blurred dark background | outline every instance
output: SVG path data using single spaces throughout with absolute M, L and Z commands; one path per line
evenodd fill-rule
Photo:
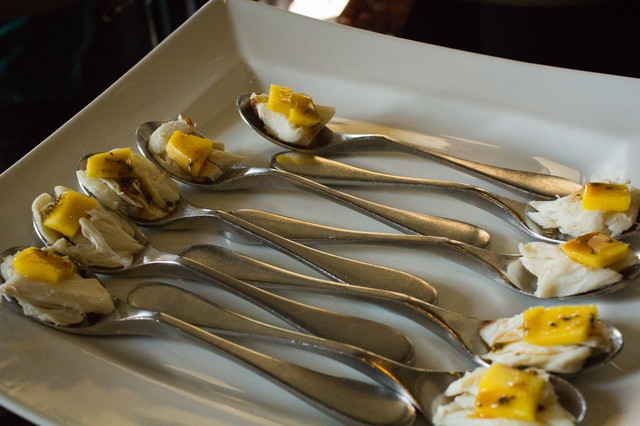
M 5 170 L 46 138 L 113 83 L 204 4 L 206 0 L 1 0 L 0 10 L 0 172 Z
M 57 129 L 121 76 L 204 4 L 206 0 L 1 0 L 0 6 L 0 173 L 6 169 Z M 640 78 L 640 0 L 584 0 L 571 7 L 518 7 L 497 5 L 489 1 L 443 0 L 416 0 L 406 23 L 395 35 L 405 38 L 478 53 L 533 63 Z M 338 14 L 345 4 L 363 2 L 377 3 L 410 2 L 405 0 L 255 0 L 277 7 L 313 16 L 332 20 L 324 12 Z

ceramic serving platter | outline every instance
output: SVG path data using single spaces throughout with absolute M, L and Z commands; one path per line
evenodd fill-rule
M 145 121 L 174 119 L 180 113 L 190 116 L 203 134 L 226 143 L 226 149 L 246 156 L 246 164 L 267 167 L 271 156 L 283 150 L 256 136 L 241 120 L 235 109 L 236 96 L 249 91 L 265 91 L 272 82 L 311 94 L 317 103 L 336 106 L 337 114 L 330 127 L 340 131 L 384 133 L 478 161 L 514 168 L 551 173 L 582 181 L 598 177 L 627 179 L 640 183 L 640 172 L 635 163 L 640 153 L 640 81 L 508 61 L 388 37 L 315 20 L 249 1 L 211 1 L 113 86 L 0 177 L 0 247 L 35 244 L 29 206 L 35 197 L 59 184 L 78 189 L 74 172 L 78 161 L 84 154 L 135 145 L 134 130 Z M 333 423 L 332 419 L 224 355 L 187 340 L 136 337 L 84 338 L 54 332 L 0 306 L 0 403 L 37 424 L 286 424 Z M 422 277 L 438 289 L 440 306 L 481 318 L 509 317 L 531 306 L 553 304 L 518 295 L 445 258 L 416 249 L 355 245 L 328 245 L 321 249 L 360 260 L 393 267 Z M 633 425 L 639 416 L 640 372 L 640 291 L 636 283 L 613 295 L 595 299 L 602 318 L 621 328 L 627 345 L 615 362 L 574 381 L 588 400 L 587 425 Z M 398 232 L 345 207 L 302 191 L 270 189 L 209 193 L 183 186 L 184 198 L 206 207 L 225 210 L 255 208 L 330 225 L 363 230 Z M 514 253 L 527 236 L 476 207 L 412 189 L 342 188 L 366 199 L 402 208 L 471 222 L 491 232 L 493 249 Z M 377 320 L 404 331 L 415 342 L 418 366 L 447 370 L 468 370 L 472 364 L 415 323 L 392 311 L 352 300 L 290 292 L 282 293 L 301 301 Z M 218 244 L 302 274 L 319 277 L 318 273 L 269 248 L 226 241 L 216 226 L 197 229 L 147 232 L 154 246 L 173 253 L 192 243 Z M 466 182 L 521 199 L 500 188 L 420 158 L 380 153 L 340 157 L 342 161 L 389 173 Z M 103 278 L 120 297 L 139 282 L 152 280 L 179 284 L 276 325 L 284 323 L 208 283 L 197 283 L 169 276 Z M 243 340 L 248 346 L 331 373 L 361 377 L 345 367 L 316 355 Z

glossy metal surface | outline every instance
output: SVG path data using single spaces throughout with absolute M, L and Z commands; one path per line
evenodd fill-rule
M 331 155 L 356 152 L 377 151 L 383 151 L 402 152 L 422 156 L 463 171 L 530 195 L 552 199 L 559 195 L 564 196 L 576 191 L 582 186 L 578 183 L 555 176 L 512 169 L 503 168 L 459 158 L 408 142 L 394 139 L 384 135 L 366 135 L 344 134 L 331 131 L 326 125 L 310 147 L 302 147 L 281 142 L 266 131 L 262 122 L 252 109 L 249 100 L 252 93 L 246 93 L 239 96 L 236 103 L 237 109 L 244 121 L 263 137 L 271 142 L 289 149 L 305 153 L 324 155 Z M 438 136 L 446 140 L 446 136 Z
M 329 415 L 347 423 L 355 422 L 366 424 L 410 424 L 415 416 L 415 411 L 405 398 L 382 387 L 370 385 L 357 381 L 326 374 L 283 361 L 221 338 L 166 312 L 159 312 L 134 308 L 122 300 L 115 298 L 115 311 L 107 315 L 90 315 L 81 325 L 59 326 L 30 317 L 36 321 L 62 332 L 85 336 L 113 336 L 132 335 L 173 337 L 182 333 L 203 342 L 236 358 L 263 376 L 275 381 L 292 393 Z M 17 252 L 20 248 L 11 248 L 0 253 L 1 260 Z M 22 312 L 21 306 L 12 298 L 9 302 L 17 311 Z
M 384 354 L 388 357 L 403 362 L 412 362 L 415 356 L 413 345 L 403 334 L 392 328 L 370 320 L 341 314 L 301 303 L 273 294 L 222 273 L 215 269 L 179 255 L 163 252 L 152 246 L 147 240 L 143 233 L 136 229 L 136 238 L 145 248 L 136 255 L 133 262 L 130 266 L 118 268 L 105 268 L 89 264 L 94 273 L 106 274 L 141 273 L 145 275 L 162 274 L 167 269 L 183 273 L 188 272 L 197 276 L 201 280 L 217 284 L 286 321 L 298 329 L 316 335 L 369 349 L 374 352 Z M 51 244 L 39 228 L 35 226 L 37 234 L 45 244 Z
M 270 340 L 308 350 L 325 354 L 356 368 L 387 387 L 406 396 L 428 419 L 432 419 L 434 409 L 449 383 L 460 377 L 463 373 L 438 372 L 401 364 L 355 347 L 267 325 L 223 308 L 210 301 L 192 293 L 174 286 L 158 283 L 141 284 L 128 295 L 128 302 L 138 308 L 166 313 L 192 324 L 211 329 L 216 334 L 247 337 Z M 566 382 L 554 377 L 554 384 L 562 402 L 567 400 L 566 407 L 577 420 L 585 416 L 586 404 L 579 391 Z
M 471 360 L 480 365 L 488 365 L 484 359 L 489 349 L 479 335 L 479 329 L 493 319 L 477 319 L 444 309 L 399 293 L 367 289 L 363 288 L 361 297 L 365 297 L 382 306 L 399 312 L 441 338 Z M 326 287 L 336 286 L 333 283 L 312 278 L 273 266 L 225 248 L 216 246 L 202 245 L 194 248 L 184 255 L 201 263 L 218 269 L 229 275 L 265 288 L 279 288 L 294 289 L 298 288 L 308 291 L 324 292 Z M 611 337 L 611 348 L 609 352 L 596 355 L 587 360 L 581 371 L 565 376 L 571 376 L 587 372 L 611 362 L 620 352 L 623 346 L 623 340 L 621 332 L 611 324 L 605 323 Z
M 379 187 L 383 185 L 404 186 L 449 196 L 478 207 L 504 220 L 529 235 L 539 240 L 555 243 L 571 240 L 573 236 L 561 233 L 558 229 L 541 227 L 527 216 L 528 212 L 537 211 L 527 203 L 507 198 L 473 185 L 458 182 L 413 178 L 380 173 L 356 167 L 327 158 L 294 152 L 283 152 L 273 156 L 271 162 L 273 167 L 315 180 L 321 183 L 329 185 L 363 185 Z M 622 238 L 638 234 L 638 224 L 623 233 Z
M 267 245 L 315 269 L 321 273 L 333 279 L 346 284 L 352 284 L 387 290 L 401 291 L 419 299 L 431 302 L 436 300 L 436 290 L 426 281 L 414 275 L 393 269 L 368 263 L 358 261 L 312 249 L 288 240 L 268 230 L 246 221 L 228 212 L 203 208 L 196 206 L 181 198 L 177 204 L 175 210 L 166 217 L 152 222 L 139 220 L 133 217 L 128 218 L 143 227 L 163 227 L 192 221 L 196 223 L 203 218 L 223 224 L 227 231 L 232 230 L 247 235 L 253 240 Z M 78 168 L 84 170 L 87 156 L 80 161 Z M 89 190 L 83 187 L 84 191 L 90 194 Z
M 308 243 L 348 243 L 385 244 L 411 246 L 432 250 L 437 253 L 446 253 L 449 259 L 478 272 L 482 273 L 502 286 L 528 296 L 536 297 L 534 293 L 537 287 L 537 278 L 525 269 L 520 261 L 521 255 L 495 252 L 490 250 L 471 246 L 454 240 L 438 237 L 392 234 L 356 231 L 326 226 L 260 211 L 250 210 L 237 210 L 233 214 L 261 227 L 266 227 L 283 237 Z M 640 261 L 620 271 L 624 279 L 610 285 L 588 292 L 567 296 L 548 298 L 555 300 L 574 300 L 591 298 L 620 290 L 640 275 Z M 228 234 L 232 239 L 234 234 Z
M 358 211 L 405 233 L 444 236 L 474 245 L 483 247 L 489 245 L 490 237 L 487 232 L 473 225 L 454 220 L 406 211 L 368 201 L 325 186 L 300 176 L 272 168 L 259 168 L 236 165 L 233 169 L 220 177 L 216 182 L 205 184 L 195 182 L 173 175 L 174 179 L 199 188 L 213 191 L 271 187 L 303 189 L 327 198 L 340 204 Z M 148 149 L 148 142 L 153 131 L 163 123 L 156 121 L 141 124 L 136 132 L 138 146 L 145 157 L 160 167 L 154 156 Z

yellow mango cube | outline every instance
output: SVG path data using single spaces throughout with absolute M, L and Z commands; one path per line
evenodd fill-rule
M 88 216 L 88 212 L 97 206 L 98 202 L 92 198 L 74 191 L 69 190 L 64 192 L 60 195 L 51 209 L 44 213 L 44 218 L 43 225 L 62 234 L 68 238 L 73 238 L 80 227 L 80 219 Z
M 293 93 L 293 99 L 292 106 L 289 111 L 288 118 L 291 123 L 303 127 L 311 127 L 321 120 L 311 97 L 300 93 Z
M 267 103 L 267 107 L 273 111 L 287 116 L 289 115 L 289 111 L 292 107 L 293 97 L 293 90 L 290 88 L 277 85 L 271 83 Z
M 170 158 L 177 163 L 179 167 L 187 172 L 194 177 L 199 176 L 203 166 L 205 164 L 213 146 L 213 142 L 209 139 L 187 134 L 180 131 L 175 131 L 169 140 L 166 149 L 167 153 Z
M 619 211 L 625 211 L 630 208 L 631 198 L 628 186 L 624 184 L 602 183 L 591 182 L 584 185 L 582 192 L 582 207 L 586 210 Z
M 573 239 L 561 245 L 562 251 L 571 259 L 582 264 L 596 268 L 603 268 L 625 259 L 627 255 L 629 248 L 628 244 L 618 241 L 607 235 L 598 232 L 594 232 Z
M 113 150 L 108 152 L 93 155 L 87 159 L 86 173 L 88 177 L 99 178 L 118 178 L 129 177 L 133 175 L 133 168 L 131 160 L 131 149 L 128 147 Z
M 595 305 L 584 305 L 580 306 L 564 306 L 544 308 L 545 307 L 534 307 L 526 310 L 523 314 L 525 331 L 523 340 L 528 343 L 541 346 L 567 345 L 578 344 L 585 341 L 589 336 L 593 329 L 593 325 L 598 316 L 598 312 Z
M 544 379 L 533 373 L 526 372 L 499 364 L 493 364 L 480 379 L 478 392 L 475 402 L 476 408 L 474 416 L 480 418 L 498 418 L 528 421 L 535 421 L 544 385 Z
M 16 254 L 13 261 L 13 266 L 16 272 L 25 278 L 35 281 L 42 281 L 54 285 L 71 276 L 75 270 L 74 264 L 68 259 L 57 254 L 44 251 L 35 247 L 30 247 Z

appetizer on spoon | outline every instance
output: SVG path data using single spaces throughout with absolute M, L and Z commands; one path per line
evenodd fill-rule
M 148 122 L 141 125 L 136 132 L 138 146 L 143 155 L 162 169 L 167 171 L 177 180 L 186 184 L 209 190 L 229 190 L 266 187 L 300 188 L 321 195 L 349 208 L 354 209 L 405 233 L 444 236 L 471 244 L 484 247 L 489 244 L 490 237 L 487 232 L 473 225 L 458 221 L 411 212 L 367 201 L 333 189 L 294 174 L 271 168 L 248 167 L 239 163 L 226 167 L 213 181 L 209 179 L 207 171 L 218 166 L 210 160 L 212 141 L 193 131 L 193 123 L 182 116 L 177 120 L 165 123 L 159 122 Z M 182 135 L 179 143 L 174 139 L 173 134 Z
M 275 112 L 287 110 L 286 105 L 278 109 L 279 104 L 288 102 L 279 102 L 277 98 L 271 99 L 271 89 L 269 94 L 246 93 L 239 96 L 236 103 L 238 111 L 245 122 L 263 137 L 271 142 L 289 149 L 305 153 L 324 155 L 332 155 L 344 153 L 370 151 L 394 151 L 423 156 L 441 163 L 492 181 L 525 193 L 545 198 L 553 198 L 570 194 L 580 189 L 581 185 L 575 182 L 555 176 L 498 167 L 462 159 L 411 143 L 394 139 L 387 136 L 366 134 L 359 135 L 335 133 L 324 124 L 308 144 L 305 138 L 294 142 L 281 140 L 281 135 L 273 131 L 273 125 L 266 125 L 264 121 L 265 117 L 271 124 L 270 116 L 260 116 L 259 106 L 266 103 L 266 107 L 261 110 Z M 283 121 L 290 121 L 290 116 L 281 113 L 284 117 Z M 269 108 L 269 102 L 276 104 L 276 108 Z M 293 109 L 290 100 L 288 112 Z M 278 92 L 280 86 L 273 85 Z M 290 126 L 296 128 L 295 123 Z
M 428 420 L 433 421 L 434 409 L 450 384 L 461 377 L 461 373 L 440 372 L 404 365 L 358 348 L 267 325 L 225 309 L 206 299 L 178 287 L 159 283 L 147 283 L 136 287 L 127 297 L 128 303 L 142 309 L 166 313 L 189 323 L 210 329 L 217 334 L 265 339 L 327 355 L 361 371 L 380 383 L 405 396 L 426 416 Z M 569 384 L 555 377 L 543 373 L 545 378 L 549 378 L 561 404 L 565 402 L 567 411 L 576 421 L 580 421 L 584 414 L 585 405 L 578 391 Z M 549 400 L 544 407 L 554 406 L 558 413 L 566 414 Z M 548 408 L 544 411 L 552 411 Z
M 322 373 L 279 360 L 216 336 L 166 313 L 137 309 L 114 297 L 90 272 L 80 267 L 66 257 L 32 247 L 6 249 L 0 255 L 2 266 L 2 281 L 8 280 L 0 288 L 12 288 L 13 292 L 3 291 L 4 298 L 10 306 L 21 305 L 24 314 L 47 326 L 62 332 L 87 336 L 135 335 L 168 337 L 183 333 L 208 344 L 236 358 L 330 416 L 347 423 L 357 422 L 371 424 L 410 424 L 415 416 L 415 410 L 404 397 L 382 387 L 369 385 L 361 382 Z M 23 295 L 38 299 L 37 303 L 25 304 Z M 48 286 L 49 291 L 32 294 L 34 288 Z M 90 293 L 80 290 L 86 286 L 93 288 Z M 100 303 L 95 302 L 97 292 Z M 82 304 L 89 305 L 86 309 Z
M 378 291 L 362 288 L 361 292 L 376 301 L 380 306 L 395 310 L 441 338 L 472 361 L 482 366 L 497 362 L 516 367 L 534 367 L 565 376 L 581 374 L 606 364 L 618 355 L 623 345 L 622 335 L 619 330 L 598 318 L 597 308 L 593 305 L 556 307 L 547 309 L 536 307 L 508 318 L 490 319 L 476 319 L 398 293 Z M 183 255 L 202 264 L 217 268 L 229 275 L 264 288 L 301 289 L 322 292 L 326 286 L 336 286 L 336 284 L 294 273 L 217 246 L 199 245 Z M 556 322 L 558 326 L 549 330 L 548 323 Z M 551 340 L 538 339 L 542 335 Z
M 283 152 L 272 157 L 271 163 L 273 167 L 316 180 L 327 185 L 392 185 L 412 187 L 450 196 L 481 208 L 495 215 L 537 239 L 550 242 L 562 242 L 590 232 L 601 232 L 617 237 L 627 237 L 638 233 L 637 217 L 640 206 L 640 191 L 625 184 L 590 182 L 573 194 L 551 201 L 531 201 L 526 203 L 510 199 L 469 184 L 447 181 L 404 177 L 371 171 L 322 157 L 292 152 Z
M 183 272 L 189 272 L 201 279 L 218 283 L 239 296 L 281 318 L 301 330 L 332 339 L 356 345 L 404 362 L 413 360 L 413 345 L 404 335 L 396 330 L 378 323 L 317 308 L 280 297 L 228 276 L 212 268 L 182 256 L 162 252 L 153 247 L 133 224 L 126 223 L 127 229 L 132 231 L 136 245 L 130 244 L 125 258 L 130 258 L 131 262 L 114 265 L 110 262 L 100 262 L 116 249 L 108 244 L 106 235 L 110 233 L 120 235 L 123 231 L 119 229 L 124 219 L 118 218 L 116 213 L 97 207 L 100 213 L 95 215 L 96 206 L 90 204 L 91 198 L 74 192 L 72 200 L 83 200 L 75 203 L 65 196 L 62 203 L 47 204 L 44 209 L 47 214 L 40 210 L 38 202 L 43 196 L 38 197 L 34 203 L 33 219 L 36 231 L 45 244 L 54 246 L 61 254 L 72 255 L 87 261 L 94 272 L 104 274 L 116 274 L 132 272 L 160 273 L 167 268 Z M 55 229 L 76 228 L 75 233 L 86 233 L 87 226 L 93 230 L 91 244 L 74 234 L 70 241 Z M 81 204 L 84 200 L 90 205 L 88 209 Z M 69 190 L 63 190 L 60 194 L 68 194 Z
M 274 235 L 249 223 L 241 224 L 240 219 L 226 212 L 201 208 L 193 205 L 181 198 L 176 183 L 165 173 L 155 170 L 159 175 L 151 179 L 137 176 L 145 173 L 148 167 L 154 167 L 149 160 L 139 155 L 130 155 L 147 166 L 139 169 L 121 158 L 116 164 L 127 168 L 122 172 L 111 172 L 107 174 L 116 177 L 92 177 L 94 170 L 100 176 L 104 167 L 96 167 L 92 164 L 102 164 L 101 158 L 110 158 L 114 151 L 87 156 L 79 162 L 77 174 L 78 179 L 84 190 L 97 198 L 112 210 L 120 211 L 141 226 L 150 227 L 168 226 L 176 223 L 204 218 L 211 219 L 226 226 L 233 226 L 251 233 L 257 240 L 268 244 L 285 254 L 291 256 L 326 275 L 343 283 L 360 285 L 403 292 L 430 302 L 436 298 L 435 289 L 422 279 L 403 272 L 316 251 L 310 256 L 310 250 L 302 246 L 293 247 L 286 241 L 282 243 L 273 243 Z M 135 192 L 129 189 L 135 182 Z M 122 177 L 122 173 L 136 177 Z M 145 184 L 153 179 L 152 185 Z M 44 207 L 39 207 L 39 211 L 44 211 Z M 97 157 L 99 161 L 91 161 Z M 110 160 L 107 165 L 114 164 Z
M 266 227 L 285 238 L 311 243 L 363 243 L 408 245 L 423 248 L 443 250 L 449 255 L 455 254 L 455 260 L 471 269 L 478 270 L 503 286 L 529 296 L 560 299 L 593 297 L 617 291 L 637 278 L 640 273 L 639 253 L 632 249 L 626 244 L 600 233 L 588 234 L 560 245 L 541 242 L 534 242 L 520 245 L 521 254 L 506 254 L 471 246 L 447 238 L 354 231 L 321 225 L 264 212 L 249 210 L 237 210 L 233 214 L 261 227 Z M 235 234 L 228 234 L 233 239 Z

